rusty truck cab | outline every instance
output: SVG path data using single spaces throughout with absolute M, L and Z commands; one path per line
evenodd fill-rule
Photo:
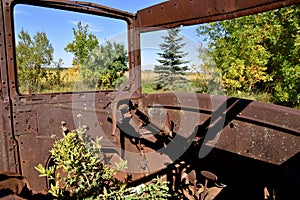
M 55 140 L 62 137 L 61 130 L 62 125 L 74 129 L 83 124 L 89 127 L 89 133 L 94 137 L 103 136 L 103 151 L 112 156 L 112 161 L 122 158 L 129 161 L 126 172 L 132 176 L 132 185 L 142 183 L 159 174 L 165 174 L 173 190 L 177 190 L 183 171 L 194 169 L 199 183 L 204 181 L 201 171 L 214 172 L 227 187 L 218 195 L 220 199 L 263 199 L 264 187 L 278 199 L 288 199 L 297 194 L 297 189 L 300 184 L 300 160 L 299 156 L 300 146 L 300 110 L 245 99 L 197 93 L 178 93 L 174 92 L 154 94 L 144 94 L 141 88 L 141 34 L 166 29 L 229 19 L 271 10 L 300 3 L 300 0 L 264 0 L 254 1 L 232 0 L 225 1 L 217 0 L 171 0 L 139 10 L 135 13 L 128 12 L 92 3 L 62 0 L 2 0 L 0 6 L 1 13 L 0 18 L 0 111 L 0 171 L 4 171 L 22 174 L 30 180 L 31 187 L 35 192 L 49 188 L 48 181 L 33 168 L 40 163 L 45 167 L 51 164 L 50 150 Z M 128 80 L 115 90 L 97 91 L 75 91 L 35 94 L 24 94 L 19 91 L 16 55 L 16 45 L 14 9 L 17 5 L 27 5 L 88 14 L 121 20 L 126 23 L 129 75 Z M 121 117 L 125 108 L 132 110 L 130 120 Z M 186 197 L 191 198 L 187 191 Z

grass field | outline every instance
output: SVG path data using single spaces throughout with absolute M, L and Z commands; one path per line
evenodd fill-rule
M 142 71 L 141 78 L 142 76 L 142 92 L 145 93 L 160 93 L 165 92 L 162 90 L 154 90 L 155 86 L 154 81 L 157 76 L 154 71 Z M 272 95 L 267 93 L 257 93 L 253 92 L 249 93 L 243 92 L 235 92 L 232 96 L 234 97 L 247 99 L 252 100 L 265 102 L 270 103 L 272 103 Z M 188 73 L 186 77 L 191 83 L 192 90 L 196 92 L 200 88 L 197 88 L 197 82 L 199 78 L 199 74 L 195 73 Z
M 87 87 L 83 84 L 80 85 L 79 78 L 79 74 L 77 70 L 73 68 L 69 68 L 67 69 L 63 69 L 60 71 L 59 80 L 53 81 L 53 77 L 44 77 L 41 81 L 41 88 L 38 93 L 48 93 L 65 92 L 69 92 L 89 90 L 95 90 L 95 88 Z M 155 90 L 155 86 L 154 81 L 157 77 L 157 74 L 153 71 L 142 71 L 141 75 L 142 81 L 142 93 L 161 93 L 166 91 L 164 90 Z M 230 96 L 232 96 L 240 98 L 244 98 L 254 100 L 267 102 L 272 103 L 272 96 L 267 93 L 258 93 L 260 94 L 253 93 L 237 92 L 234 94 Z M 193 89 L 188 92 L 192 91 L 196 92 L 200 91 L 199 88 L 199 82 L 203 85 L 203 81 L 200 75 L 195 73 L 189 73 L 185 76 L 190 82 L 190 87 Z M 47 73 L 52 75 L 57 74 L 57 71 L 50 69 L 48 69 Z M 19 88 L 22 94 L 27 94 L 28 92 L 26 88 Z M 125 75 L 128 77 L 128 74 Z

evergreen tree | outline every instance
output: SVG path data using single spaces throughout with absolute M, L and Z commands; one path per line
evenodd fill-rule
M 157 54 L 161 57 L 157 61 L 162 65 L 156 65 L 153 70 L 158 74 L 158 78 L 155 81 L 156 89 L 159 89 L 181 91 L 186 89 L 185 86 L 187 86 L 187 81 L 184 76 L 185 72 L 188 70 L 188 66 L 184 65 L 189 62 L 184 60 L 184 58 L 187 54 L 180 50 L 186 45 L 183 42 L 183 37 L 179 36 L 181 30 L 178 28 L 173 29 L 169 29 L 167 35 L 161 37 L 165 40 L 159 45 L 162 52 Z

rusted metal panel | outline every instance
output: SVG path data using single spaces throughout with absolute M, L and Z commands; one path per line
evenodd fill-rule
M 141 102 L 140 106 L 146 113 L 153 108 L 165 110 L 170 113 L 171 118 L 178 129 L 182 124 L 182 119 L 180 115 L 185 112 L 192 113 L 200 113 L 198 124 L 190 124 L 197 129 L 197 136 L 204 138 L 203 148 L 208 145 L 211 148 L 217 148 L 237 154 L 277 165 L 281 165 L 295 155 L 300 151 L 300 111 L 298 110 L 270 104 L 242 99 L 219 96 L 195 94 L 185 94 L 180 97 L 187 101 L 196 100 L 191 97 L 197 95 L 197 105 L 189 104 L 183 104 L 175 93 L 153 94 L 145 95 Z M 173 114 L 177 111 L 177 116 Z
M 14 115 L 14 132 L 15 136 L 18 136 L 28 134 L 33 134 L 38 132 L 37 121 L 37 116 L 36 111 L 27 110 L 29 111 L 20 112 Z
M 17 145 L 15 140 L 14 140 L 12 127 L 11 120 L 12 119 L 11 106 L 8 76 L 8 70 L 7 65 L 9 58 L 6 56 L 8 55 L 6 45 L 6 41 L 7 33 L 5 27 L 6 22 L 4 17 L 5 9 L 5 2 L 1 0 L 0 7 L 1 12 L 0 19 L 0 76 L 1 80 L 0 87 L 0 101 L 1 99 L 0 106 L 0 140 L 1 144 L 0 159 L 1 160 L 0 169 L 2 171 L 15 172 L 13 173 L 19 172 L 19 167 L 17 151 Z
M 55 139 L 45 138 L 38 138 L 36 134 L 29 134 L 25 136 L 24 135 L 16 136 L 16 138 L 19 144 L 20 161 L 21 165 L 22 174 L 28 178 L 31 186 L 31 189 L 35 191 L 41 191 L 47 189 L 47 179 L 43 177 L 39 177 L 39 172 L 35 168 L 39 163 L 46 167 L 49 159 L 50 158 L 50 154 L 49 150 L 51 149 Z
M 3 171 L 10 171 L 10 166 L 9 153 L 9 149 L 11 141 L 9 138 L 12 136 L 10 136 L 11 132 L 8 130 L 7 129 L 7 122 L 5 114 L 1 114 L 5 112 L 1 112 L 0 119 L 0 145 L 1 149 L 0 154 L 0 161 L 1 159 L 0 166 L 0 170 Z M 1 111 L 4 111 L 2 106 L 4 105 L 0 104 L 1 107 L 0 108 Z
M 7 102 L 9 97 L 8 91 L 8 87 L 7 72 L 7 66 L 6 51 L 5 46 L 6 48 L 5 41 L 5 35 L 6 37 L 5 30 L 5 20 L 3 14 L 1 14 L 0 17 L 0 45 L 1 43 L 0 50 L 0 70 L 1 84 L 0 82 L 1 89 L 0 87 L 1 93 L 1 97 L 3 101 L 5 99 Z M 5 2 L 1 1 L 0 10 L 1 8 L 1 13 L 3 13 L 3 5 L 1 5 Z
M 254 101 L 246 107 L 245 107 L 243 111 L 238 114 L 237 119 L 250 123 L 255 123 L 258 125 L 284 132 L 296 136 L 300 136 L 299 110 L 286 107 L 259 102 Z
M 11 122 L 11 116 L 9 103 L 5 102 L 1 102 L 0 105 L 0 143 L 1 148 L 0 157 L 1 162 L 0 166 L 0 170 L 3 171 L 18 173 L 21 171 L 19 171 L 18 154 L 18 147 L 14 137 L 13 134 Z
M 290 159 L 300 151 L 300 141 L 299 136 L 292 135 L 286 132 L 280 131 L 253 123 L 242 122 L 238 120 L 232 120 L 221 132 L 218 141 L 214 147 L 248 157 L 258 160 L 278 165 L 278 166 L 282 164 Z M 208 141 L 206 145 L 210 145 Z
M 156 29 L 169 28 L 182 25 L 189 25 L 234 18 L 246 15 L 254 14 L 258 12 L 262 12 L 286 6 L 300 3 L 300 0 L 253 0 L 249 1 L 239 0 L 171 0 L 137 11 L 137 27 L 142 31 L 148 31 L 151 29 Z
M 50 154 L 49 152 L 55 140 L 62 137 L 61 122 L 64 121 L 68 129 L 72 130 L 80 126 L 85 125 L 89 127 L 89 133 L 91 137 L 99 137 L 103 136 L 103 141 L 102 145 L 104 149 L 111 148 L 114 154 L 118 154 L 118 150 L 116 150 L 116 144 L 112 144 L 112 138 L 110 138 L 111 128 L 111 123 L 107 121 L 110 110 L 103 108 L 111 101 L 112 97 L 111 92 L 84 93 L 64 94 L 58 94 L 23 96 L 14 99 L 14 118 L 15 136 L 19 146 L 19 152 L 22 174 L 29 178 L 32 185 L 32 189 L 37 191 L 45 189 L 47 185 L 46 179 L 38 176 L 38 172 L 33 168 L 41 163 L 46 166 L 49 161 Z M 80 114 L 80 118 L 76 117 Z
M 141 69 L 141 62 L 140 39 L 140 35 L 139 31 L 135 28 L 136 25 L 134 20 L 131 20 L 131 22 L 128 27 L 128 47 L 129 67 L 129 77 L 133 77 L 134 81 L 133 82 L 133 86 L 132 90 L 137 93 L 141 93 L 141 73 L 140 75 Z
M 0 49 L 0 97 L 2 101 L 3 99 L 3 92 L 7 93 L 7 90 L 5 90 L 5 83 L 3 86 L 3 83 L 5 80 L 3 76 L 5 76 L 6 75 L 4 70 L 6 70 L 5 50 L 4 43 L 5 39 L 4 41 L 5 34 L 4 36 L 4 22 L 3 15 L 0 15 Z M 2 3 L 0 3 L 0 10 L 2 13 Z M 7 96 L 6 94 L 5 96 Z
M 14 33 L 12 13 L 13 8 L 11 6 L 10 1 L 3 1 L 3 16 L 5 21 L 4 25 L 5 33 L 5 43 L 6 59 L 7 71 L 6 75 L 8 76 L 7 83 L 7 87 L 9 88 L 9 92 L 10 98 L 14 98 L 13 97 L 16 93 L 16 85 L 17 81 L 15 71 L 15 66 L 16 68 L 15 61 L 16 59 L 14 50 L 15 48 Z

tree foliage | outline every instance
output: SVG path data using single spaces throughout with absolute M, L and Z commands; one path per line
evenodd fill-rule
M 32 38 L 28 32 L 22 29 L 18 35 L 18 43 L 16 47 L 16 54 L 18 70 L 20 89 L 24 91 L 28 90 L 29 93 L 34 92 L 38 92 L 41 88 L 41 79 L 46 76 L 44 67 L 49 66 L 53 60 L 53 54 L 54 50 L 47 37 L 46 33 L 42 32 L 37 32 Z
M 118 83 L 120 79 L 128 69 L 127 64 L 127 53 L 125 49 L 124 45 L 114 42 L 106 41 L 105 44 L 100 44 L 96 36 L 89 32 L 89 28 L 88 25 L 83 26 L 80 21 L 77 26 L 77 29 L 73 28 L 74 40 L 66 45 L 65 50 L 74 54 L 73 64 L 78 68 L 80 77 L 79 83 L 80 81 L 79 87 L 83 87 L 85 89 L 110 89 L 114 88 Z
M 178 27 L 173 29 L 169 29 L 167 35 L 162 37 L 164 41 L 159 45 L 162 52 L 157 54 L 161 57 L 157 61 L 162 65 L 156 65 L 153 70 L 158 74 L 158 78 L 155 81 L 156 85 L 156 89 L 166 89 L 177 90 L 186 85 L 187 80 L 183 76 L 188 69 L 188 68 L 185 64 L 189 62 L 184 60 L 184 58 L 187 54 L 182 51 L 182 48 L 186 45 L 183 42 L 183 38 L 179 34 L 181 30 Z
M 101 44 L 98 48 L 94 49 L 88 56 L 86 60 L 83 64 L 80 69 L 80 75 L 83 80 L 88 80 L 89 87 L 95 87 L 99 89 L 114 89 L 120 80 L 120 79 L 128 69 L 127 62 L 127 53 L 123 45 L 115 42 L 106 41 L 105 44 Z
M 195 74 L 196 77 L 194 78 L 193 83 L 196 87 L 196 92 L 202 93 L 217 94 L 221 95 L 224 94 L 224 90 L 222 82 L 220 69 L 217 68 L 214 61 L 213 57 L 211 57 L 209 53 L 209 49 L 204 45 L 200 43 L 198 50 L 199 56 L 197 56 L 201 59 L 202 63 L 198 66 L 194 66 L 193 70 L 197 70 L 198 73 Z
M 299 10 L 300 6 L 294 6 L 254 15 L 242 17 L 237 19 L 215 22 L 204 25 L 200 25 L 197 29 L 197 34 L 207 36 L 210 55 L 214 58 L 217 67 L 221 70 L 223 83 L 229 93 L 230 94 L 237 91 L 251 91 L 258 90 L 262 92 L 266 91 L 272 93 L 274 97 L 274 102 L 292 106 L 296 105 L 300 103 L 299 64 L 299 30 L 300 26 Z
M 77 29 L 73 27 L 74 40 L 66 45 L 65 50 L 66 51 L 74 54 L 73 63 L 74 67 L 84 63 L 89 54 L 97 47 L 99 42 L 96 36 L 91 33 L 89 33 L 89 27 L 87 23 L 84 27 L 81 22 L 78 22 L 77 27 Z

